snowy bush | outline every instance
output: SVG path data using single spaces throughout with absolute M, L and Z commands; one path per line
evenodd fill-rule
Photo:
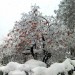
M 65 72 L 65 68 L 63 63 L 55 63 L 51 65 L 48 69 L 49 72 L 50 70 L 50 74 L 56 75 L 55 74 L 57 75 L 59 73 Z
M 0 69 L 0 75 L 4 75 L 2 74 L 7 75 L 29 75 L 27 74 L 32 75 L 60 75 L 58 74 L 63 75 L 72 75 L 73 74 L 74 75 L 75 71 L 74 70 L 75 64 L 75 60 L 72 60 L 68 58 L 66 60 L 61 63 L 57 63 L 57 62 L 52 64 L 51 66 L 47 68 L 45 63 L 41 61 L 33 59 L 29 60 L 23 64 L 22 64 L 15 62 L 10 62 L 5 66 L 1 66 Z
M 60 67 L 60 63 L 56 63 L 54 64 L 50 67 L 49 68 L 41 67 L 37 67 L 32 69 L 31 71 L 31 75 L 56 75 L 65 71 L 65 69 L 62 64 Z M 63 66 L 64 69 L 62 69 Z M 61 66 L 62 66 L 62 67 L 61 68 Z
M 11 72 L 10 75 L 13 71 L 15 72 L 15 70 L 26 71 L 28 74 L 32 68 L 32 69 L 39 66 L 43 66 L 43 67 L 46 67 L 46 64 L 43 62 L 38 60 L 34 60 L 34 59 L 29 60 L 26 63 L 22 64 L 16 62 L 9 62 L 6 66 L 2 66 L 0 67 L 0 71 L 3 71 L 1 73 L 3 72 L 3 73 L 8 73 Z M 14 75 L 12 74 L 12 75 Z M 12 71 L 12 72 L 11 72 Z
M 55 63 L 51 65 L 51 66 L 47 68 L 43 67 L 37 67 L 31 70 L 31 74 L 34 75 L 58 75 L 60 74 L 63 75 L 61 74 L 65 75 L 63 74 L 68 75 L 72 75 L 73 73 L 74 67 L 71 63 L 71 60 L 67 58 L 64 62 L 60 63 Z
M 72 64 L 71 59 L 68 58 L 63 62 L 66 70 L 68 71 L 74 69 L 74 66 Z
M 22 67 L 22 70 L 29 72 L 30 72 L 30 70 L 34 68 L 39 66 L 42 67 L 47 67 L 47 65 L 43 62 L 38 60 L 32 59 L 30 60 L 29 60 L 26 62 L 25 63 Z
M 75 60 L 71 60 L 71 63 L 74 67 L 74 71 L 73 75 L 75 74 Z
M 54 74 L 59 74 L 64 73 L 65 74 L 72 75 L 74 70 L 74 66 L 72 64 L 72 60 L 68 58 L 63 62 L 61 63 L 55 63 L 50 66 L 49 69 L 52 73 L 52 74 L 56 75 Z
M 11 71 L 17 70 L 22 68 L 19 68 L 23 65 L 16 62 L 9 62 L 6 66 L 2 66 L 0 67 L 0 71 L 4 72 L 5 73 L 9 73 Z

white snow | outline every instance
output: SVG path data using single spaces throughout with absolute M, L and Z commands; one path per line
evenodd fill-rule
M 27 74 L 23 71 L 17 70 L 13 71 L 11 71 L 7 74 L 10 75 L 25 75 Z
M 65 68 L 63 63 L 55 63 L 53 64 L 47 69 L 56 74 L 58 74 L 60 72 L 65 72 Z
M 42 67 L 47 67 L 47 65 L 43 62 L 38 60 L 32 59 L 28 60 L 30 61 L 25 62 L 25 64 L 33 65 L 44 66 Z
M 42 67 L 38 66 L 40 67 L 33 68 L 31 71 L 30 75 L 46 75 L 46 72 L 47 68 L 46 67 Z

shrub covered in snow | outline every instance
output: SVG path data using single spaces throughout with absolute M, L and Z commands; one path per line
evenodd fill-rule
M 60 75 L 58 74 L 63 75 L 61 74 L 66 75 L 72 75 L 73 73 L 74 67 L 71 63 L 71 60 L 70 59 L 66 59 L 64 62 L 60 63 L 55 63 L 51 65 L 51 66 L 47 68 L 43 67 L 37 67 L 31 70 L 31 74 L 34 75 Z
M 55 63 L 53 64 L 48 68 L 48 72 L 50 72 L 50 74 L 57 75 L 59 73 L 65 72 L 65 68 L 63 63 Z
M 67 58 L 64 62 L 60 63 L 55 63 L 50 66 L 49 69 L 51 71 L 50 74 L 52 72 L 53 75 L 61 73 L 64 73 L 70 75 L 73 73 L 74 67 L 71 63 L 71 59 Z
M 74 69 L 74 65 L 73 67 L 71 59 L 68 58 L 63 62 L 66 70 L 68 71 Z
M 68 58 L 66 60 L 61 63 L 55 63 L 51 65 L 51 66 L 47 68 L 45 63 L 41 61 L 33 59 L 29 60 L 23 64 L 22 64 L 15 62 L 10 62 L 5 66 L 1 66 L 0 69 L 0 75 L 4 75 L 2 74 L 9 75 L 74 75 L 75 73 L 74 69 L 75 65 L 75 60 L 72 60 Z
M 32 59 L 30 60 L 29 60 L 26 62 L 25 63 L 22 67 L 22 69 L 28 72 L 30 72 L 30 70 L 34 68 L 39 66 L 42 67 L 47 67 L 47 65 L 43 62 L 38 60 Z
M 28 60 L 26 63 L 22 64 L 15 62 L 9 62 L 6 66 L 2 66 L 0 67 L 0 71 L 3 71 L 0 73 L 4 72 L 2 73 L 8 73 L 12 71 L 18 70 L 23 71 L 30 72 L 30 70 L 36 67 L 41 66 L 46 67 L 46 64 L 43 62 L 38 60 L 30 59 L 32 60 Z
M 0 71 L 4 72 L 5 73 L 10 73 L 8 72 L 12 71 L 19 69 L 22 69 L 20 67 L 23 65 L 16 62 L 9 62 L 6 66 L 2 66 L 0 67 Z

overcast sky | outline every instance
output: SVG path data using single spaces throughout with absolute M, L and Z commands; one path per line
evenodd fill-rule
M 0 0 L 0 43 L 2 39 L 3 41 L 3 39 L 9 31 L 13 28 L 14 24 L 14 22 L 19 20 L 21 17 L 21 13 L 26 12 L 26 13 L 30 11 L 31 10 L 31 6 L 36 4 L 37 5 L 40 7 L 40 12 L 42 12 L 44 16 L 45 15 L 49 15 L 47 16 L 52 15 L 53 15 L 53 11 L 56 9 L 58 9 L 58 5 L 60 2 L 60 0 Z

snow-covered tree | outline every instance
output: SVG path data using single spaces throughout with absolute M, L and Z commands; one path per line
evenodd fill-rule
M 30 54 L 36 59 L 37 59 L 37 53 L 39 53 L 41 55 L 40 53 L 42 52 L 43 54 L 43 48 L 45 51 L 46 46 L 45 45 L 47 41 L 46 40 L 50 37 L 46 35 L 48 35 L 49 19 L 48 19 L 49 17 L 42 16 L 42 14 L 38 11 L 39 7 L 35 5 L 30 8 L 32 9 L 27 15 L 26 13 L 22 13 L 22 17 L 20 21 L 18 22 L 16 21 L 14 26 L 12 30 L 8 33 L 7 37 L 4 42 L 5 43 L 3 47 L 3 53 L 6 57 L 6 55 L 12 56 L 11 57 L 11 60 L 15 60 L 12 58 L 14 55 L 14 57 L 17 62 L 16 57 L 17 56 L 18 61 L 20 58 L 23 59 L 21 58 L 22 56 L 24 61 L 26 57 L 26 56 L 23 55 Z M 47 61 L 47 58 L 46 59 Z
M 59 8 L 56 13 L 57 13 L 58 20 L 59 18 L 63 23 L 63 24 L 68 26 L 72 31 L 74 31 L 75 25 L 75 16 L 74 18 L 75 14 L 75 1 L 73 0 L 62 0 L 59 5 Z
M 12 30 L 10 31 L 5 39 L 1 48 L 3 56 L 2 54 L 3 59 L 2 57 L 3 62 L 2 60 L 3 64 L 5 62 L 7 63 L 9 61 L 17 61 L 22 63 L 26 61 L 27 60 L 32 58 L 41 60 L 46 63 L 50 65 L 52 62 L 61 61 L 67 57 L 70 57 L 75 55 L 74 49 L 75 43 L 75 33 L 71 32 L 67 25 L 65 25 L 63 19 L 60 18 L 62 17 L 60 11 L 58 9 L 56 17 L 50 16 L 52 17 L 48 16 L 44 16 L 38 11 L 39 7 L 35 5 L 30 8 L 32 9 L 28 14 L 26 13 L 22 13 L 22 17 L 20 21 L 16 21 L 14 26 Z M 58 14 L 59 12 L 60 14 Z
M 62 0 L 59 5 L 59 8 L 56 12 L 55 10 L 56 15 L 56 19 L 59 20 L 57 22 L 59 23 L 56 25 L 60 25 L 58 24 L 66 26 L 67 27 L 67 31 L 66 34 L 68 35 L 64 36 L 65 41 L 68 51 L 69 51 L 72 53 L 70 54 L 74 56 L 75 54 L 74 50 L 75 46 L 75 39 L 74 41 L 75 35 L 75 21 L 74 23 L 75 17 L 74 18 L 75 14 L 75 1 L 73 0 Z

